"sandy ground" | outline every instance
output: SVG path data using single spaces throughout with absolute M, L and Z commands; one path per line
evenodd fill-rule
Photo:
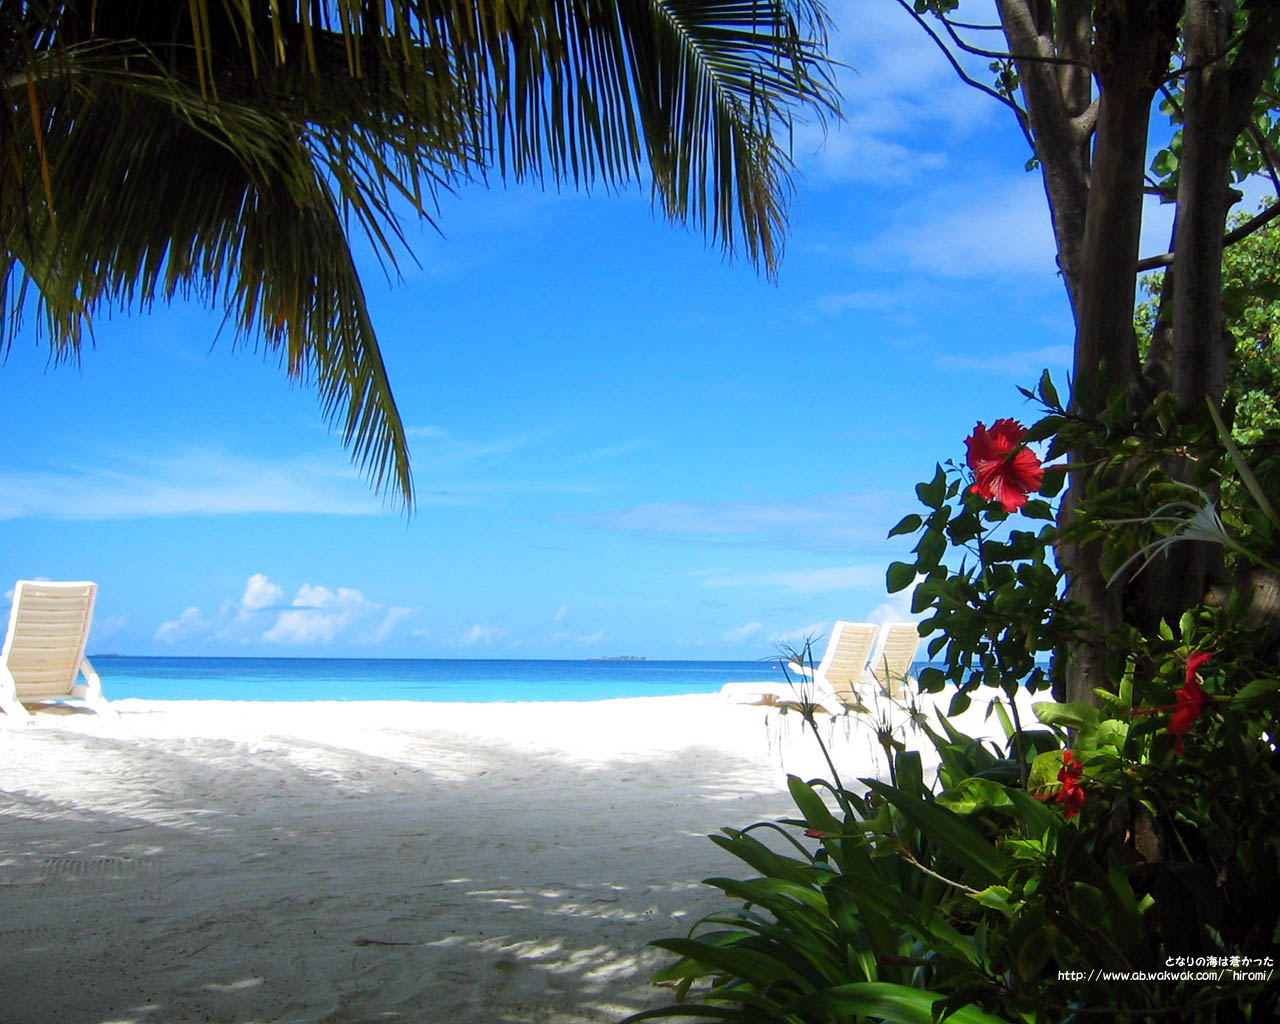
M 652 939 L 685 934 L 697 918 L 727 904 L 702 878 L 751 873 L 706 839 L 707 832 L 792 814 L 784 777 L 827 775 L 816 745 L 793 713 L 731 705 L 714 695 L 542 704 L 115 702 L 118 718 L 45 710 L 29 725 L 0 722 L 0 1021 L 4 1024 L 107 1024 L 111 1022 L 457 1022 L 461 1024 L 595 1024 L 671 1000 L 648 980 L 667 955 L 646 946 Z M 842 718 L 827 728 L 842 776 L 877 774 L 868 734 Z

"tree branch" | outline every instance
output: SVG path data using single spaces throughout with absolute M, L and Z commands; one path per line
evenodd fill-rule
M 1080 140 L 1086 139 L 1092 135 L 1096 129 L 1099 106 L 1099 101 L 1095 98 L 1083 112 L 1070 119 L 1070 127 Z
M 977 31 L 1002 31 L 1003 27 L 999 24 L 991 25 L 984 25 L 954 21 L 943 15 L 938 16 L 944 21 L 958 29 L 972 30 Z
M 972 78 L 962 67 L 943 39 L 937 34 L 929 23 L 905 0 L 897 0 L 898 4 L 912 17 L 931 38 L 946 58 L 959 78 L 967 84 L 990 96 L 1013 110 L 1026 140 L 1033 151 L 1037 148 L 1031 132 L 1027 113 L 1014 101 L 991 87 Z
M 954 43 L 964 51 L 974 55 L 1000 60 L 1031 61 L 1047 64 L 1064 65 L 1091 71 L 1093 67 L 1087 61 L 1050 54 L 1024 54 L 1001 51 L 993 51 L 971 46 L 962 39 L 946 18 L 940 18 Z
M 1224 235 L 1223 242 L 1224 247 L 1232 245 L 1244 239 L 1280 216 L 1280 202 L 1256 215 L 1246 222 Z M 1170 266 L 1174 263 L 1174 252 L 1167 252 L 1161 255 L 1140 259 L 1135 266 L 1138 273 Z
M 1255 123 L 1251 123 L 1247 129 L 1267 167 L 1268 173 L 1278 196 L 1280 196 L 1280 173 L 1277 169 L 1277 162 L 1280 162 L 1280 156 Z

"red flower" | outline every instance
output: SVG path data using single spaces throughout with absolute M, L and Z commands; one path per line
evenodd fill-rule
M 815 829 L 810 828 L 805 830 L 804 833 L 805 837 L 823 839 L 829 837 L 830 833 Z
M 1054 798 L 1063 805 L 1065 819 L 1072 819 L 1082 810 L 1086 797 L 1081 781 L 1083 777 L 1083 766 L 1071 749 L 1065 749 L 1062 753 L 1064 765 L 1059 771 L 1058 780 L 1061 785 Z M 1037 798 L 1043 800 L 1048 798 L 1049 794 L 1037 794 Z
M 1070 749 L 1064 749 L 1063 754 L 1064 767 L 1059 771 L 1058 779 L 1063 784 L 1057 795 L 1057 801 L 1063 804 L 1065 818 L 1070 819 L 1077 815 L 1083 807 L 1086 795 L 1080 783 L 1083 776 L 1083 766 Z
M 1026 430 L 1015 419 L 998 419 L 988 431 L 980 420 L 972 435 L 966 439 L 967 463 L 976 478 L 970 490 L 988 501 L 998 500 L 1007 514 L 1025 506 L 1029 494 L 1039 489 L 1043 479 L 1043 468 L 1040 460 L 1020 442 Z
M 1170 716 L 1168 730 L 1176 737 L 1175 754 L 1183 754 L 1183 736 L 1191 727 L 1201 713 L 1203 704 L 1210 699 L 1200 686 L 1196 675 L 1198 668 L 1211 658 L 1211 652 L 1195 652 L 1188 658 L 1184 685 L 1176 694 L 1177 706 Z

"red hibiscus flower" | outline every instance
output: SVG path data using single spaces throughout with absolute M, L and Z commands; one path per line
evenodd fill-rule
M 1013 512 L 1025 505 L 1029 494 L 1039 489 L 1043 479 L 1042 462 L 1020 442 L 1026 431 L 1018 421 L 1007 418 L 997 420 L 989 431 L 980 420 L 971 436 L 965 440 L 967 451 L 966 462 L 976 478 L 970 490 L 988 501 L 998 500 L 1006 513 Z
M 1062 753 L 1064 765 L 1059 771 L 1058 780 L 1061 786 L 1053 798 L 1063 805 L 1065 819 L 1072 819 L 1082 810 L 1086 797 L 1081 781 L 1083 777 L 1083 766 L 1071 749 L 1065 749 Z M 1048 799 L 1049 794 L 1037 795 L 1038 800 Z
M 1188 659 L 1184 685 L 1176 694 L 1177 706 L 1170 716 L 1168 730 L 1176 737 L 1175 754 L 1183 754 L 1183 737 L 1200 715 L 1204 703 L 1211 698 L 1200 687 L 1197 677 L 1198 668 L 1211 658 L 1211 654 L 1207 652 L 1195 652 Z
M 1077 815 L 1083 807 L 1086 795 L 1082 786 L 1083 766 L 1070 749 L 1065 749 L 1063 753 L 1064 768 L 1060 769 L 1058 777 L 1062 786 L 1057 795 L 1057 801 L 1063 804 L 1065 818 L 1070 819 Z

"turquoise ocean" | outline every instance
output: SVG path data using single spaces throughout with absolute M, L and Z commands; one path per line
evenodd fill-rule
M 91 660 L 102 679 L 107 700 L 134 698 L 153 700 L 247 700 L 302 701 L 403 700 L 453 702 L 585 701 L 627 697 L 664 696 L 717 692 L 725 683 L 737 681 L 786 681 L 778 661 L 730 661 L 510 660 L 140 657 L 90 653 Z

